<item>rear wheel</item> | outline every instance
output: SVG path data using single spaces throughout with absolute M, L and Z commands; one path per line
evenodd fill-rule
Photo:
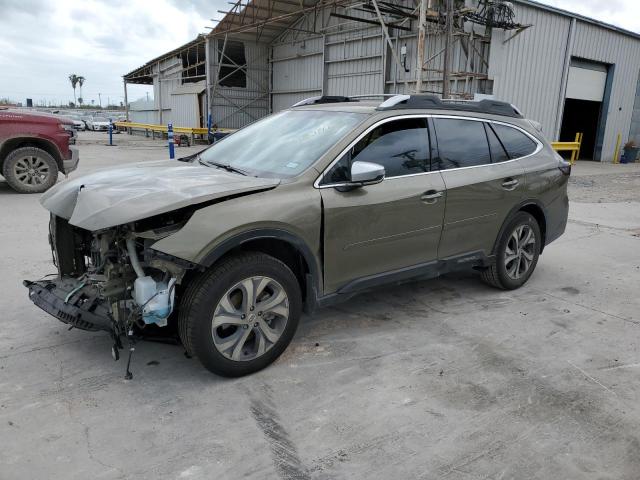
M 482 271 L 481 277 L 485 283 L 501 289 L 515 289 L 520 287 L 529 279 L 537 264 L 541 246 L 541 234 L 539 225 L 533 216 L 525 212 L 519 212 L 507 225 L 498 243 L 496 251 L 496 260 L 494 265 Z
M 58 174 L 58 167 L 54 158 L 44 150 L 34 147 L 23 147 L 15 150 L 8 155 L 5 160 L 3 165 L 2 174 L 10 186 L 19 193 L 41 193 L 47 190 L 56 183 Z
M 207 369 L 222 376 L 235 377 L 255 372 L 269 365 L 284 351 L 292 339 L 297 327 L 302 308 L 301 291 L 295 275 L 283 262 L 263 253 L 243 253 L 224 260 L 211 271 L 204 274 L 188 287 L 181 305 L 178 319 L 180 336 L 187 352 L 197 357 Z

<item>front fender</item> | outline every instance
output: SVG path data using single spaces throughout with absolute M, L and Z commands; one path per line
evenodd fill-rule
M 179 231 L 154 243 L 152 249 L 204 266 L 209 266 L 231 247 L 255 238 L 279 238 L 300 247 L 301 254 L 314 258 L 312 263 L 307 259 L 311 269 L 321 270 L 318 261 L 320 249 L 322 209 L 319 191 L 303 184 L 287 184 L 271 190 L 228 200 L 197 210 Z

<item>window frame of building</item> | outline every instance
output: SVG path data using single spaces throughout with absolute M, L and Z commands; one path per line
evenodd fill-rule
M 219 87 L 247 89 L 247 74 L 246 47 L 245 42 L 241 41 L 227 39 L 225 44 L 225 39 L 217 39 L 218 76 L 216 80 Z

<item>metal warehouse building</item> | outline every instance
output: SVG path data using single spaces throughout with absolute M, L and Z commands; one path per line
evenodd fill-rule
M 238 0 L 209 33 L 124 75 L 125 91 L 128 83 L 154 84 L 153 105 L 130 105 L 130 120 L 191 126 L 206 126 L 208 114 L 218 127 L 237 128 L 307 97 L 319 95 L 353 95 L 407 93 L 432 93 L 462 100 L 488 96 L 513 103 L 529 118 L 540 122 L 549 140 L 572 140 L 578 131 L 584 134 L 581 158 L 612 162 L 618 141 L 640 140 L 640 35 L 607 24 L 528 0 L 499 1 L 489 0 L 404 0 L 298 0 Z

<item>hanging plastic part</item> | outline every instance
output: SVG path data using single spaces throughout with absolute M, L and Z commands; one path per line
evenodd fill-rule
M 129 380 L 133 378 L 133 374 L 130 370 L 131 361 L 133 353 L 135 350 L 135 342 L 133 336 L 133 330 L 129 330 L 127 335 L 129 342 L 129 351 L 127 363 L 126 367 L 125 380 Z

